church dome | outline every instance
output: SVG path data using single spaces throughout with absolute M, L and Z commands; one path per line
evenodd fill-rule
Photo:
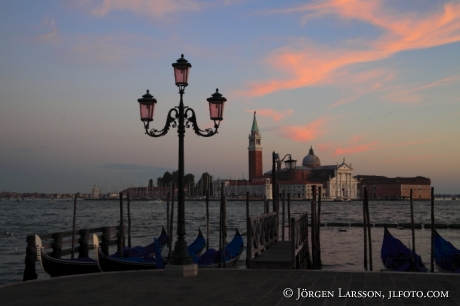
M 306 167 L 313 168 L 317 167 L 321 165 L 319 157 L 316 156 L 313 151 L 312 146 L 309 151 L 309 154 L 305 156 L 303 160 L 302 165 Z

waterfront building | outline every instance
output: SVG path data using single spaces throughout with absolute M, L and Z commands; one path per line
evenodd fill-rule
M 408 199 L 410 196 L 410 190 L 413 189 L 413 199 L 427 200 L 431 198 L 431 180 L 428 178 L 420 176 L 414 177 L 399 177 L 391 178 L 383 176 L 369 175 L 357 175 L 356 178 L 358 182 L 359 197 L 363 199 L 364 193 L 364 187 L 367 187 L 368 194 L 368 198 L 373 199 Z
M 99 189 L 96 183 L 92 189 L 92 198 L 99 198 Z
M 357 198 L 357 190 L 358 182 L 353 176 L 353 169 L 351 165 L 346 163 L 344 158 L 342 164 L 330 165 L 322 165 L 319 157 L 315 155 L 312 145 L 308 154 L 303 158 L 301 166 L 297 166 L 293 169 L 281 168 L 281 162 L 277 162 L 277 169 L 280 186 L 280 194 L 283 190 L 291 192 L 291 197 L 307 199 L 311 199 L 313 186 L 322 187 L 322 197 L 326 199 L 352 199 Z M 264 172 L 264 177 L 271 177 L 272 171 Z
M 222 181 L 224 184 L 224 194 L 229 198 L 245 198 L 248 191 L 251 198 L 263 198 L 264 196 L 268 199 L 272 199 L 272 186 L 269 178 L 259 178 L 257 179 L 253 179 L 253 181 L 249 181 L 244 179 L 235 180 L 229 179 L 218 179 L 213 181 L 213 193 L 214 197 L 221 197 L 221 187 Z

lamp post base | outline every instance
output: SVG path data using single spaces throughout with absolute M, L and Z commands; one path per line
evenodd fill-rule
M 198 274 L 198 265 L 196 264 L 179 265 L 167 264 L 169 265 L 165 265 L 165 276 L 182 277 L 197 276 Z

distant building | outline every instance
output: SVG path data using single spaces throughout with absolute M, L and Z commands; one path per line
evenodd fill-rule
M 258 128 L 256 117 L 256 112 L 254 112 L 254 116 L 251 131 L 249 135 L 248 159 L 249 163 L 249 181 L 253 182 L 252 181 L 257 178 L 261 178 L 263 176 L 262 165 L 262 151 L 261 140 L 262 138 Z
M 312 186 L 322 187 L 322 197 L 329 199 L 344 199 L 342 198 L 352 199 L 357 198 L 357 190 L 358 182 L 352 175 L 353 169 L 350 164 L 345 163 L 345 157 L 341 164 L 331 165 L 326 165 L 322 166 L 319 157 L 315 155 L 312 146 L 308 154 L 303 158 L 301 166 L 297 166 L 293 169 L 281 169 L 281 163 L 277 163 L 277 169 L 280 186 L 280 192 L 290 190 L 291 197 L 307 199 L 312 199 Z M 264 172 L 264 177 L 271 177 L 272 171 Z M 302 189 L 299 189 L 300 185 L 302 183 Z
M 413 199 L 419 199 L 426 200 L 431 198 L 431 180 L 428 178 L 420 176 L 414 177 L 401 177 L 389 178 L 384 176 L 366 175 L 357 175 L 356 178 L 358 182 L 358 196 L 363 199 L 364 195 L 364 188 L 367 187 L 368 197 L 370 199 L 392 199 L 409 198 L 411 188 L 413 191 Z
M 251 182 L 245 179 L 237 180 L 227 179 L 229 180 L 220 179 L 214 180 L 212 185 L 213 187 L 213 193 L 214 197 L 221 197 L 221 187 L 222 181 L 224 184 L 224 193 L 227 197 L 231 198 L 240 197 L 246 197 L 246 193 L 249 192 L 249 196 L 252 198 L 263 198 L 264 196 L 268 199 L 272 199 L 272 193 L 270 179 L 266 178 L 259 178 L 261 179 L 256 179 Z
M 353 169 L 350 164 L 345 163 L 345 157 L 341 164 L 321 166 L 320 158 L 315 155 L 312 146 L 308 154 L 303 158 L 302 165 L 298 166 L 294 169 L 282 169 L 282 163 L 280 162 L 276 165 L 280 187 L 280 196 L 283 190 L 290 193 L 292 198 L 311 199 L 313 186 L 322 187 L 322 194 L 323 198 L 333 199 L 344 198 L 357 198 L 357 189 L 358 181 L 352 176 Z M 272 171 L 263 173 L 262 164 L 262 137 L 259 130 L 256 118 L 256 112 L 254 112 L 253 122 L 249 136 L 248 158 L 249 174 L 249 187 L 266 184 L 265 179 L 272 179 Z M 231 184 L 238 185 L 237 181 Z M 264 190 L 269 190 L 265 187 Z
M 98 189 L 97 185 L 96 183 L 92 189 L 92 198 L 99 198 L 99 187 Z

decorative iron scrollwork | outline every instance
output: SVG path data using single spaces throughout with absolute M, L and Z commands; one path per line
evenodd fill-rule
M 168 132 L 170 127 L 175 128 L 177 127 L 177 123 L 176 120 L 179 116 L 179 115 L 178 111 L 174 108 L 172 108 L 168 113 L 166 123 L 163 129 L 162 130 L 158 130 L 153 128 L 149 130 L 149 122 L 144 122 L 145 134 L 146 134 L 152 137 L 159 137 L 164 136 Z M 174 115 L 172 114 L 175 113 Z

